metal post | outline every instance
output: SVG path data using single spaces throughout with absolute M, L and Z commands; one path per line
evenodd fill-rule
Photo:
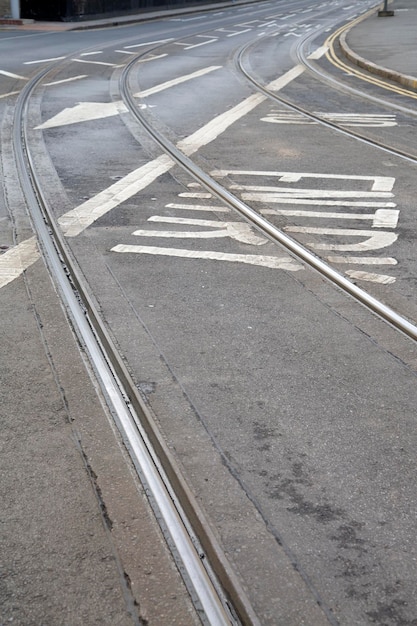
M 388 10 L 387 5 L 388 7 L 388 0 L 384 0 L 384 5 L 382 10 L 378 11 L 378 16 L 382 17 L 385 16 L 392 16 L 394 15 L 394 11 L 392 10 Z
M 18 0 L 10 0 L 10 4 L 11 12 L 12 19 L 20 19 L 20 1 Z

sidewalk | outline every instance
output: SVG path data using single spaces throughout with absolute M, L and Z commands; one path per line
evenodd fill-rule
M 378 9 L 371 15 L 343 33 L 340 39 L 341 50 L 350 61 L 372 73 L 399 83 L 411 89 L 417 90 L 417 4 L 415 0 L 393 0 L 389 5 L 390 10 L 394 10 L 394 17 L 384 17 L 378 16 Z

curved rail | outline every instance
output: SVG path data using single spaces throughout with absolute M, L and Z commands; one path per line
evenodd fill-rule
M 361 303 L 374 313 L 413 340 L 417 340 L 417 326 L 355 284 L 343 275 L 335 270 L 320 258 L 283 232 L 217 182 L 214 178 L 205 172 L 199 167 L 181 150 L 154 128 L 138 108 L 134 99 L 128 88 L 128 75 L 138 59 L 133 59 L 125 66 L 120 79 L 120 91 L 125 104 L 135 118 L 161 148 L 167 154 L 213 195 L 237 212 L 247 221 L 264 235 L 281 245 L 295 257 L 317 271 L 328 280 Z M 271 93 L 248 75 L 242 68 L 256 90 L 277 101 L 310 117 L 314 115 L 300 109 Z M 385 148 L 370 140 L 366 140 L 331 123 L 314 116 L 322 124 L 366 142 L 374 146 L 394 154 L 390 148 Z M 415 163 L 416 159 L 410 155 L 394 153 Z M 240 57 L 246 49 L 251 43 L 243 47 L 240 53 Z
M 33 163 L 25 124 L 31 95 L 48 73 L 56 69 L 55 65 L 37 74 L 26 84 L 17 100 L 15 111 L 13 140 L 21 185 L 30 211 L 43 255 L 54 280 L 82 347 L 87 353 L 101 386 L 116 424 L 121 434 L 169 546 L 175 546 L 172 552 L 202 623 L 208 626 L 236 626 L 240 623 L 258 625 L 257 618 L 234 576 L 204 519 L 194 498 L 181 478 L 175 464 L 115 347 L 85 287 L 42 191 L 42 187 Z M 203 536 L 204 548 L 200 540 Z

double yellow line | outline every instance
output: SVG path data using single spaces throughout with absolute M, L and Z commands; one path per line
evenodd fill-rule
M 335 41 L 339 38 L 341 34 L 365 18 L 373 12 L 373 10 L 356 19 L 352 22 L 339 28 L 325 41 L 325 44 L 328 48 L 326 55 L 328 59 L 332 64 L 348 74 L 353 75 L 364 81 L 394 92 L 398 94 L 417 99 L 417 94 L 404 88 L 395 86 L 383 80 L 364 73 L 344 63 L 336 54 L 334 48 Z

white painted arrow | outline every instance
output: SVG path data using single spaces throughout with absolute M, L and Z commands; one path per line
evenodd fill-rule
M 127 110 L 122 101 L 104 103 L 90 102 L 81 102 L 73 107 L 67 108 L 62 111 L 42 124 L 35 128 L 41 130 L 66 125 L 108 117 L 116 115 Z M 142 92 L 139 92 L 134 96 L 142 98 L 164 90 L 187 81 L 200 77 L 208 73 L 221 68 L 221 66 L 211 66 L 160 84 Z M 140 105 L 139 106 L 144 107 L 147 105 Z

